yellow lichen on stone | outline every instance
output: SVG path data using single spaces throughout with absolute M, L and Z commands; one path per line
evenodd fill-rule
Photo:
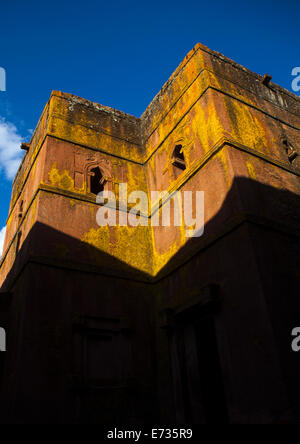
M 65 170 L 61 173 L 60 174 L 57 168 L 56 163 L 55 161 L 54 163 L 51 170 L 48 175 L 49 175 L 49 179 L 52 185 L 60 188 L 66 190 L 73 191 L 75 190 L 74 185 L 74 181 L 67 170 Z
M 12 222 L 13 218 L 13 213 L 11 213 L 8 218 L 7 221 L 6 226 L 8 230 Z
M 239 102 L 234 100 L 228 99 L 226 102 L 226 106 L 228 110 L 232 125 L 232 133 L 235 139 L 239 141 L 239 143 L 262 152 L 265 152 L 268 146 L 268 142 L 267 137 L 266 130 L 261 122 L 256 116 L 254 111 L 253 111 L 247 106 Z
M 31 227 L 33 226 L 36 220 L 36 212 L 37 202 L 36 198 L 35 198 L 32 205 L 31 210 Z
M 152 251 L 149 233 L 149 227 L 140 226 L 136 227 L 126 226 L 104 226 L 97 229 L 92 228 L 81 237 L 82 242 L 86 243 L 93 247 L 90 252 L 96 265 L 104 265 L 105 259 L 99 252 L 102 252 L 117 259 L 122 263 L 151 275 L 152 273 Z M 132 249 L 132 245 L 136 245 L 136 248 Z
M 229 186 L 231 185 L 231 181 L 229 173 L 228 164 L 226 153 L 226 148 L 222 148 L 217 154 L 217 157 L 221 162 L 227 185 Z
M 255 181 L 256 179 L 256 175 L 254 167 L 252 163 L 249 162 L 251 161 L 247 161 L 246 164 L 247 168 L 250 178 L 254 179 Z

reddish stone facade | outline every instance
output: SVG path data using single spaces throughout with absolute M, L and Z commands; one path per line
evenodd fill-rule
M 1 417 L 4 423 L 74 423 L 117 424 L 291 423 L 300 419 L 300 359 L 291 347 L 291 331 L 300 321 L 299 227 L 300 213 L 300 99 L 293 94 L 198 43 L 186 57 L 140 118 L 68 94 L 53 91 L 32 138 L 14 182 L 0 273 L 0 326 L 7 330 L 7 352 L 1 354 Z M 186 237 L 186 226 L 99 226 L 96 221 L 97 209 L 96 194 L 101 190 L 113 191 L 121 204 L 120 185 L 125 183 L 129 192 L 140 190 L 150 197 L 151 191 L 204 191 L 204 234 L 199 237 Z M 162 199 L 142 211 L 140 216 L 148 219 L 157 211 L 160 215 L 167 202 Z M 131 209 L 117 206 L 116 212 L 119 218 Z

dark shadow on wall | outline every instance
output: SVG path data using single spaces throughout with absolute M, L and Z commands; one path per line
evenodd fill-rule
M 249 297 L 244 287 L 249 279 L 264 296 L 267 316 L 274 334 L 274 343 L 270 345 L 272 353 L 278 357 L 280 372 L 269 376 L 285 388 L 289 402 L 277 400 L 277 409 L 272 418 L 263 412 L 261 422 L 283 422 L 280 410 L 292 409 L 288 412 L 288 421 L 300 412 L 300 367 L 298 355 L 291 352 L 291 330 L 300 323 L 299 274 L 300 244 L 299 240 L 300 202 L 299 195 L 243 178 L 236 178 L 218 214 L 206 224 L 203 237 L 191 238 L 154 279 L 92 246 L 40 223 L 35 224 L 26 238 L 2 287 L 0 318 L 8 328 L 6 360 L 2 383 L 2 411 L 6 422 L 77 423 L 145 424 L 164 420 L 180 422 L 180 407 L 176 400 L 176 382 L 181 373 L 175 377 L 171 361 L 161 356 L 172 353 L 172 348 L 163 341 L 160 320 L 161 313 L 169 308 L 176 312 L 177 308 L 189 302 L 189 294 L 193 295 L 206 285 L 215 284 L 220 287 L 224 310 L 236 328 L 242 327 L 239 315 L 226 305 L 226 298 L 238 300 L 241 294 L 245 294 L 245 306 Z M 258 399 L 242 405 L 242 401 L 233 400 L 230 372 L 244 372 L 245 367 L 238 362 L 225 370 L 221 359 L 223 386 L 229 422 L 250 422 L 253 411 L 263 410 Z M 246 321 L 254 325 L 259 304 L 247 312 Z M 191 412 L 192 423 L 206 422 L 205 417 L 198 421 Z M 233 411 L 241 409 L 237 420 Z M 255 357 L 251 364 L 252 372 L 256 365 Z M 242 390 L 237 378 L 236 391 Z M 249 257 L 249 262 L 241 263 L 243 257 Z M 211 394 L 213 399 L 219 394 L 212 390 Z M 274 401 L 265 399 L 267 405 Z

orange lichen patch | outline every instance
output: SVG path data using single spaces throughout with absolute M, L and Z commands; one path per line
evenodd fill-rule
M 30 172 L 35 166 L 36 159 L 44 141 L 47 131 L 48 120 L 49 110 L 49 101 L 45 107 L 36 129 L 33 136 L 30 144 L 30 148 L 29 152 L 25 154 L 20 168 L 14 181 L 13 186 L 11 206 L 15 203 L 27 177 Z M 31 175 L 34 175 L 35 173 L 34 169 Z
M 72 199 L 70 199 L 69 203 L 70 201 L 70 206 L 73 208 L 76 204 L 76 200 Z
M 220 139 L 225 131 L 221 116 L 216 107 L 212 96 L 209 93 L 208 96 L 195 104 L 195 105 L 188 115 L 184 117 L 180 123 L 166 139 L 155 154 L 150 160 L 150 167 L 153 172 L 151 177 L 156 177 L 155 182 L 159 190 L 164 185 L 167 178 L 169 183 L 174 180 L 170 158 L 177 143 L 182 144 L 188 169 L 191 164 L 191 154 L 196 142 L 201 148 L 202 155 L 209 152 Z M 193 161 L 198 160 L 193 153 Z M 167 156 L 163 155 L 167 152 Z
M 192 90 L 190 96 L 194 96 L 194 101 L 197 97 L 198 91 L 196 91 L 198 87 L 195 89 L 195 84 L 198 80 L 202 81 L 202 74 L 205 73 L 205 68 L 211 68 L 211 61 L 205 52 L 203 52 L 204 46 L 202 45 L 196 45 L 173 74 L 143 114 L 141 119 L 147 121 L 147 126 L 146 128 L 147 134 L 151 134 L 158 124 L 160 124 L 165 115 L 169 113 L 178 104 L 187 91 Z
M 37 200 L 35 199 L 32 205 L 31 210 L 31 229 L 36 221 L 36 216 L 37 204 Z
M 148 157 L 169 134 L 171 129 L 180 124 L 183 117 L 194 107 L 197 102 L 197 100 L 201 98 L 203 93 L 207 90 L 208 84 L 208 77 L 204 71 L 197 79 L 183 94 L 178 101 L 170 111 L 162 116 L 162 119 L 158 126 L 153 129 L 154 131 L 146 141 L 146 148 Z
M 266 129 L 256 115 L 255 110 L 252 110 L 247 106 L 237 101 L 235 101 L 229 98 L 225 98 L 225 105 L 229 116 L 231 120 L 232 127 L 231 132 L 234 138 L 244 145 L 262 152 L 268 152 L 268 142 Z
M 13 214 L 10 214 L 10 215 L 7 220 L 6 225 L 7 229 L 9 229 L 11 224 L 13 220 Z
M 222 135 L 224 131 L 220 116 L 217 112 L 216 108 L 213 102 L 211 102 L 208 106 L 208 110 L 207 131 L 207 136 L 208 146 L 211 147 Z M 205 144 L 202 145 L 205 147 Z
M 171 233 L 167 231 L 171 228 L 167 227 L 163 227 L 153 228 L 153 276 L 156 276 L 163 268 L 178 252 L 186 242 L 186 228 L 183 223 L 180 227 L 172 227 Z M 160 214 L 161 216 L 161 209 Z
M 149 227 L 137 226 L 139 227 L 130 227 L 126 226 L 122 227 L 112 227 L 104 226 L 97 229 L 92 228 L 82 236 L 81 240 L 95 248 L 91 250 L 91 254 L 96 262 L 95 265 L 99 265 L 103 266 L 103 257 L 101 256 L 101 263 L 97 264 L 99 257 L 96 250 L 106 253 L 110 256 L 120 260 L 125 264 L 133 268 L 151 275 L 153 274 L 152 267 L 152 250 L 149 233 Z M 137 248 L 131 248 L 134 244 Z
M 50 172 L 49 173 L 49 179 L 52 185 L 65 190 L 74 191 L 75 189 L 74 185 L 74 181 L 67 170 L 62 171 L 62 173 L 59 172 L 56 166 L 56 163 L 54 163 Z
M 226 148 L 224 148 L 219 151 L 216 156 L 221 162 L 224 174 L 228 187 L 231 185 L 231 180 L 229 172 L 227 156 L 226 155 Z
M 129 163 L 127 165 L 127 174 L 126 181 L 128 188 L 128 194 L 132 191 L 140 190 L 141 191 L 147 192 L 147 184 L 145 178 L 145 168 L 135 164 Z
M 247 161 L 246 164 L 249 175 L 252 179 L 256 180 L 256 175 L 255 170 L 253 164 L 249 161 Z
M 139 127 L 140 123 L 138 119 L 107 107 L 87 101 L 78 97 L 54 91 L 51 97 L 51 104 L 49 122 L 49 134 L 63 140 L 67 140 L 81 146 L 83 145 L 119 156 L 141 162 L 143 155 L 139 132 Z
M 94 217 L 95 213 L 95 209 L 96 209 L 94 205 L 90 205 L 89 208 L 91 216 Z
M 209 75 L 210 83 L 210 87 L 215 88 L 220 92 L 226 96 L 231 95 L 233 100 L 234 98 L 253 106 L 256 106 L 257 104 L 256 96 L 250 91 L 248 85 L 242 86 L 234 82 L 230 81 L 231 80 L 222 76 L 217 72 L 210 72 Z

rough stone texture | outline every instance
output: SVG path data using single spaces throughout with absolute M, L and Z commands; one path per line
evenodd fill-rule
M 140 118 L 54 90 L 41 117 L 14 183 L 0 272 L 0 324 L 8 328 L 8 346 L 2 380 L 1 402 L 4 422 L 148 424 L 152 422 L 201 423 L 270 423 L 293 422 L 300 419 L 300 366 L 298 354 L 291 352 L 291 330 L 299 324 L 300 304 L 299 295 L 300 137 L 300 98 L 274 84 L 264 85 L 263 78 L 198 43 L 186 57 Z M 105 189 L 118 193 L 120 183 L 127 183 L 129 192 L 142 189 L 150 198 L 151 191 L 200 190 L 205 192 L 205 231 L 200 238 L 186 238 L 186 227 L 99 227 L 96 222 L 97 203 L 89 188 L 89 170 L 98 165 L 105 180 Z M 174 147 L 182 144 L 186 168 L 179 172 L 172 163 Z M 144 209 L 143 217 L 150 217 L 151 209 Z

